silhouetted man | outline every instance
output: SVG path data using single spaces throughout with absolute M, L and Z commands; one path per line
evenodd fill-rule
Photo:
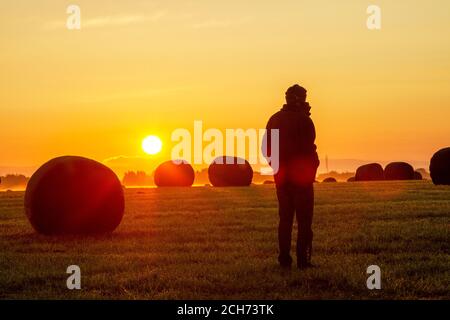
M 278 230 L 279 248 L 279 255 L 278 260 L 281 266 L 290 267 L 293 261 L 290 254 L 292 229 L 295 212 L 298 225 L 297 250 L 297 266 L 301 269 L 311 267 L 312 237 L 313 239 L 312 225 L 314 198 L 313 184 L 319 162 L 315 143 L 315 128 L 310 116 L 310 107 L 306 99 L 307 91 L 299 85 L 295 85 L 286 90 L 286 103 L 279 112 L 275 113 L 267 123 L 265 140 L 268 143 L 263 143 L 263 154 L 270 160 L 271 154 L 274 147 L 271 140 L 270 129 L 279 129 L 279 148 L 278 171 L 274 174 L 279 205 L 279 226 Z

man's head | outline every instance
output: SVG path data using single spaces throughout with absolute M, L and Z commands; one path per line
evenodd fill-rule
M 297 84 L 296 84 L 287 89 L 287 90 L 285 94 L 286 98 L 286 101 L 288 105 L 302 105 L 305 103 L 307 94 L 307 90 Z

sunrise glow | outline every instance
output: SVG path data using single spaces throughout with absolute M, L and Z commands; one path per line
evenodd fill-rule
M 146 154 L 154 155 L 160 152 L 162 148 L 162 141 L 156 136 L 151 135 L 151 136 L 146 137 L 142 142 L 142 148 Z

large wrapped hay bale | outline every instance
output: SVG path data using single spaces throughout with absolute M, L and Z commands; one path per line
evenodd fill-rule
M 208 169 L 208 176 L 210 181 L 212 185 L 217 187 L 232 186 L 248 186 L 251 184 L 253 176 L 253 171 L 250 165 L 247 160 L 235 157 L 224 156 L 220 157 L 217 157 L 211 164 Z
M 387 180 L 413 180 L 414 178 L 414 171 L 413 167 L 409 164 L 405 162 L 392 162 L 394 163 L 389 163 L 386 167 L 384 172 L 386 181 Z
M 430 173 L 433 183 L 437 185 L 450 185 L 450 147 L 439 150 L 432 156 L 430 163 Z
M 381 165 L 377 163 L 371 163 L 369 164 L 363 165 L 358 168 L 355 175 L 355 181 L 373 181 L 384 180 L 384 173 L 383 169 Z
M 333 177 L 328 177 L 324 179 L 323 182 L 324 183 L 334 183 L 338 181 Z
M 422 174 L 419 172 L 418 171 L 414 171 L 414 180 L 423 180 Z
M 120 181 L 112 170 L 100 163 L 86 158 L 74 156 L 63 156 L 51 160 L 43 165 L 33 174 L 28 183 L 26 190 L 24 203 L 26 215 L 36 231 L 45 234 L 87 234 L 112 232 L 121 222 L 124 211 L 124 195 Z
M 195 173 L 191 165 L 185 161 L 179 160 L 174 161 L 167 161 L 159 165 L 155 171 L 154 176 L 154 182 L 157 186 L 162 187 L 187 187 L 192 186 L 195 178 Z

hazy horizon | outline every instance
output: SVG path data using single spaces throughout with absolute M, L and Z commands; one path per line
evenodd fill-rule
M 374 160 L 346 159 L 328 159 L 329 168 L 329 172 L 334 171 L 343 173 L 346 172 L 355 172 L 358 166 L 369 163 L 375 162 L 380 163 L 383 167 L 390 162 L 399 161 L 404 161 L 409 163 L 416 169 L 423 168 L 429 171 L 429 160 L 417 160 L 409 161 L 402 159 L 397 159 L 380 161 Z M 108 166 L 121 178 L 126 171 L 145 171 L 146 173 L 150 173 L 162 162 L 152 162 L 144 158 L 139 158 L 141 160 L 150 162 L 145 166 L 140 166 L 127 168 L 102 161 L 101 162 Z M 22 174 L 26 176 L 31 176 L 35 170 L 37 170 L 43 163 L 38 165 L 32 166 L 17 167 L 11 166 L 0 166 L 0 176 L 4 176 L 7 174 Z M 325 158 L 321 158 L 321 163 L 318 170 L 318 174 L 327 173 L 325 161 Z M 199 170 L 207 168 L 205 164 L 204 166 L 193 166 L 195 170 Z M 257 167 L 253 166 L 255 171 L 257 171 Z

